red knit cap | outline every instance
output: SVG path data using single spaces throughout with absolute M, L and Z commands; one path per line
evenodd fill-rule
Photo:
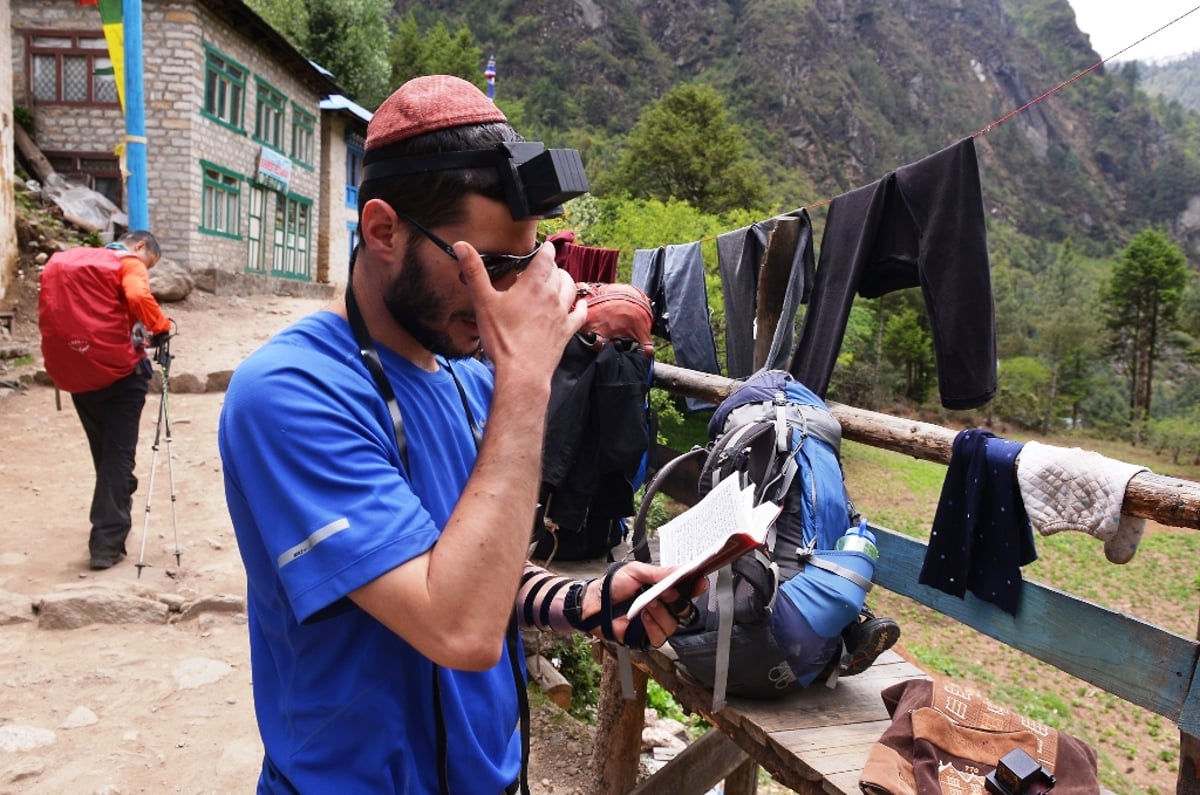
M 474 85 L 460 78 L 447 75 L 433 75 L 415 78 L 405 83 L 389 96 L 375 112 L 368 126 L 365 148 L 368 152 L 427 132 L 464 125 L 507 121 L 506 117 L 493 102 Z

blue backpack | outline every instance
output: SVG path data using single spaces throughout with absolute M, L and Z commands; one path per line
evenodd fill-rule
M 835 542 L 860 520 L 846 490 L 840 459 L 841 425 L 820 398 L 784 370 L 763 370 L 748 379 L 718 405 L 708 426 L 710 445 L 683 454 L 664 465 L 648 484 L 634 525 L 632 542 L 635 558 L 650 560 L 645 528 L 646 508 L 671 469 L 689 459 L 703 458 L 697 489 L 700 498 L 725 477 L 740 477 L 744 486 L 753 484 L 756 504 L 770 500 L 782 508 L 765 545 L 735 560 L 695 602 L 702 619 L 672 635 L 669 645 L 692 678 L 714 691 L 714 710 L 729 695 L 763 698 L 778 697 L 818 681 L 834 682 L 847 672 L 843 631 L 858 623 L 874 571 L 874 559 L 864 552 L 834 550 Z M 874 643 L 892 645 L 900 633 L 894 622 L 884 618 L 887 637 Z

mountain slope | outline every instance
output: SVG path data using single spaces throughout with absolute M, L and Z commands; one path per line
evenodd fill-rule
M 1200 112 L 1200 50 L 1186 57 L 1162 63 L 1141 65 L 1142 85 L 1147 92 L 1165 99 L 1178 101 L 1183 107 Z
M 532 132 L 551 141 L 585 132 L 614 142 L 635 123 L 640 109 L 678 81 L 703 80 L 718 87 L 770 166 L 773 179 L 791 206 L 813 204 L 872 180 L 980 130 L 1091 67 L 1099 58 L 1078 28 L 1067 0 L 900 0 L 885 5 L 867 0 L 690 0 L 668 4 L 639 0 L 603 5 L 593 0 L 553 4 L 544 0 L 399 2 L 398 13 L 414 12 L 419 20 L 468 25 L 484 48 L 499 58 L 498 96 L 519 98 L 535 121 Z M 1200 219 L 1186 220 L 1189 199 L 1200 205 L 1200 129 L 1194 113 L 1163 115 L 1123 69 L 1096 69 L 976 138 L 990 217 L 1028 236 L 1054 241 L 1073 236 L 1085 251 L 1105 254 L 1148 223 L 1166 224 L 1180 241 L 1192 238 L 1192 255 L 1200 255 Z M 588 156 L 602 159 L 606 150 L 600 144 Z

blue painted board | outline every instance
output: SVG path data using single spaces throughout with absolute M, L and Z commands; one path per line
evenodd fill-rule
M 1004 643 L 1135 704 L 1168 718 L 1189 734 L 1200 737 L 1200 695 L 1192 692 L 1200 643 L 1128 615 L 1111 610 L 1068 593 L 1025 579 L 1019 608 L 1016 617 L 968 593 L 963 599 L 918 583 L 927 545 L 885 528 L 874 527 L 881 556 L 875 572 L 875 581 L 884 588 L 911 598 Z

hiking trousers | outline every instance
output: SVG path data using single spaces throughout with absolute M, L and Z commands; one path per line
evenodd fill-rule
M 72 394 L 72 400 L 87 437 L 95 472 L 95 483 L 89 517 L 91 524 L 89 550 L 92 558 L 106 558 L 125 553 L 125 542 L 131 528 L 132 497 L 138 484 L 134 471 L 140 419 L 147 395 L 151 372 L 148 360 L 144 360 L 133 372 L 102 389 Z

